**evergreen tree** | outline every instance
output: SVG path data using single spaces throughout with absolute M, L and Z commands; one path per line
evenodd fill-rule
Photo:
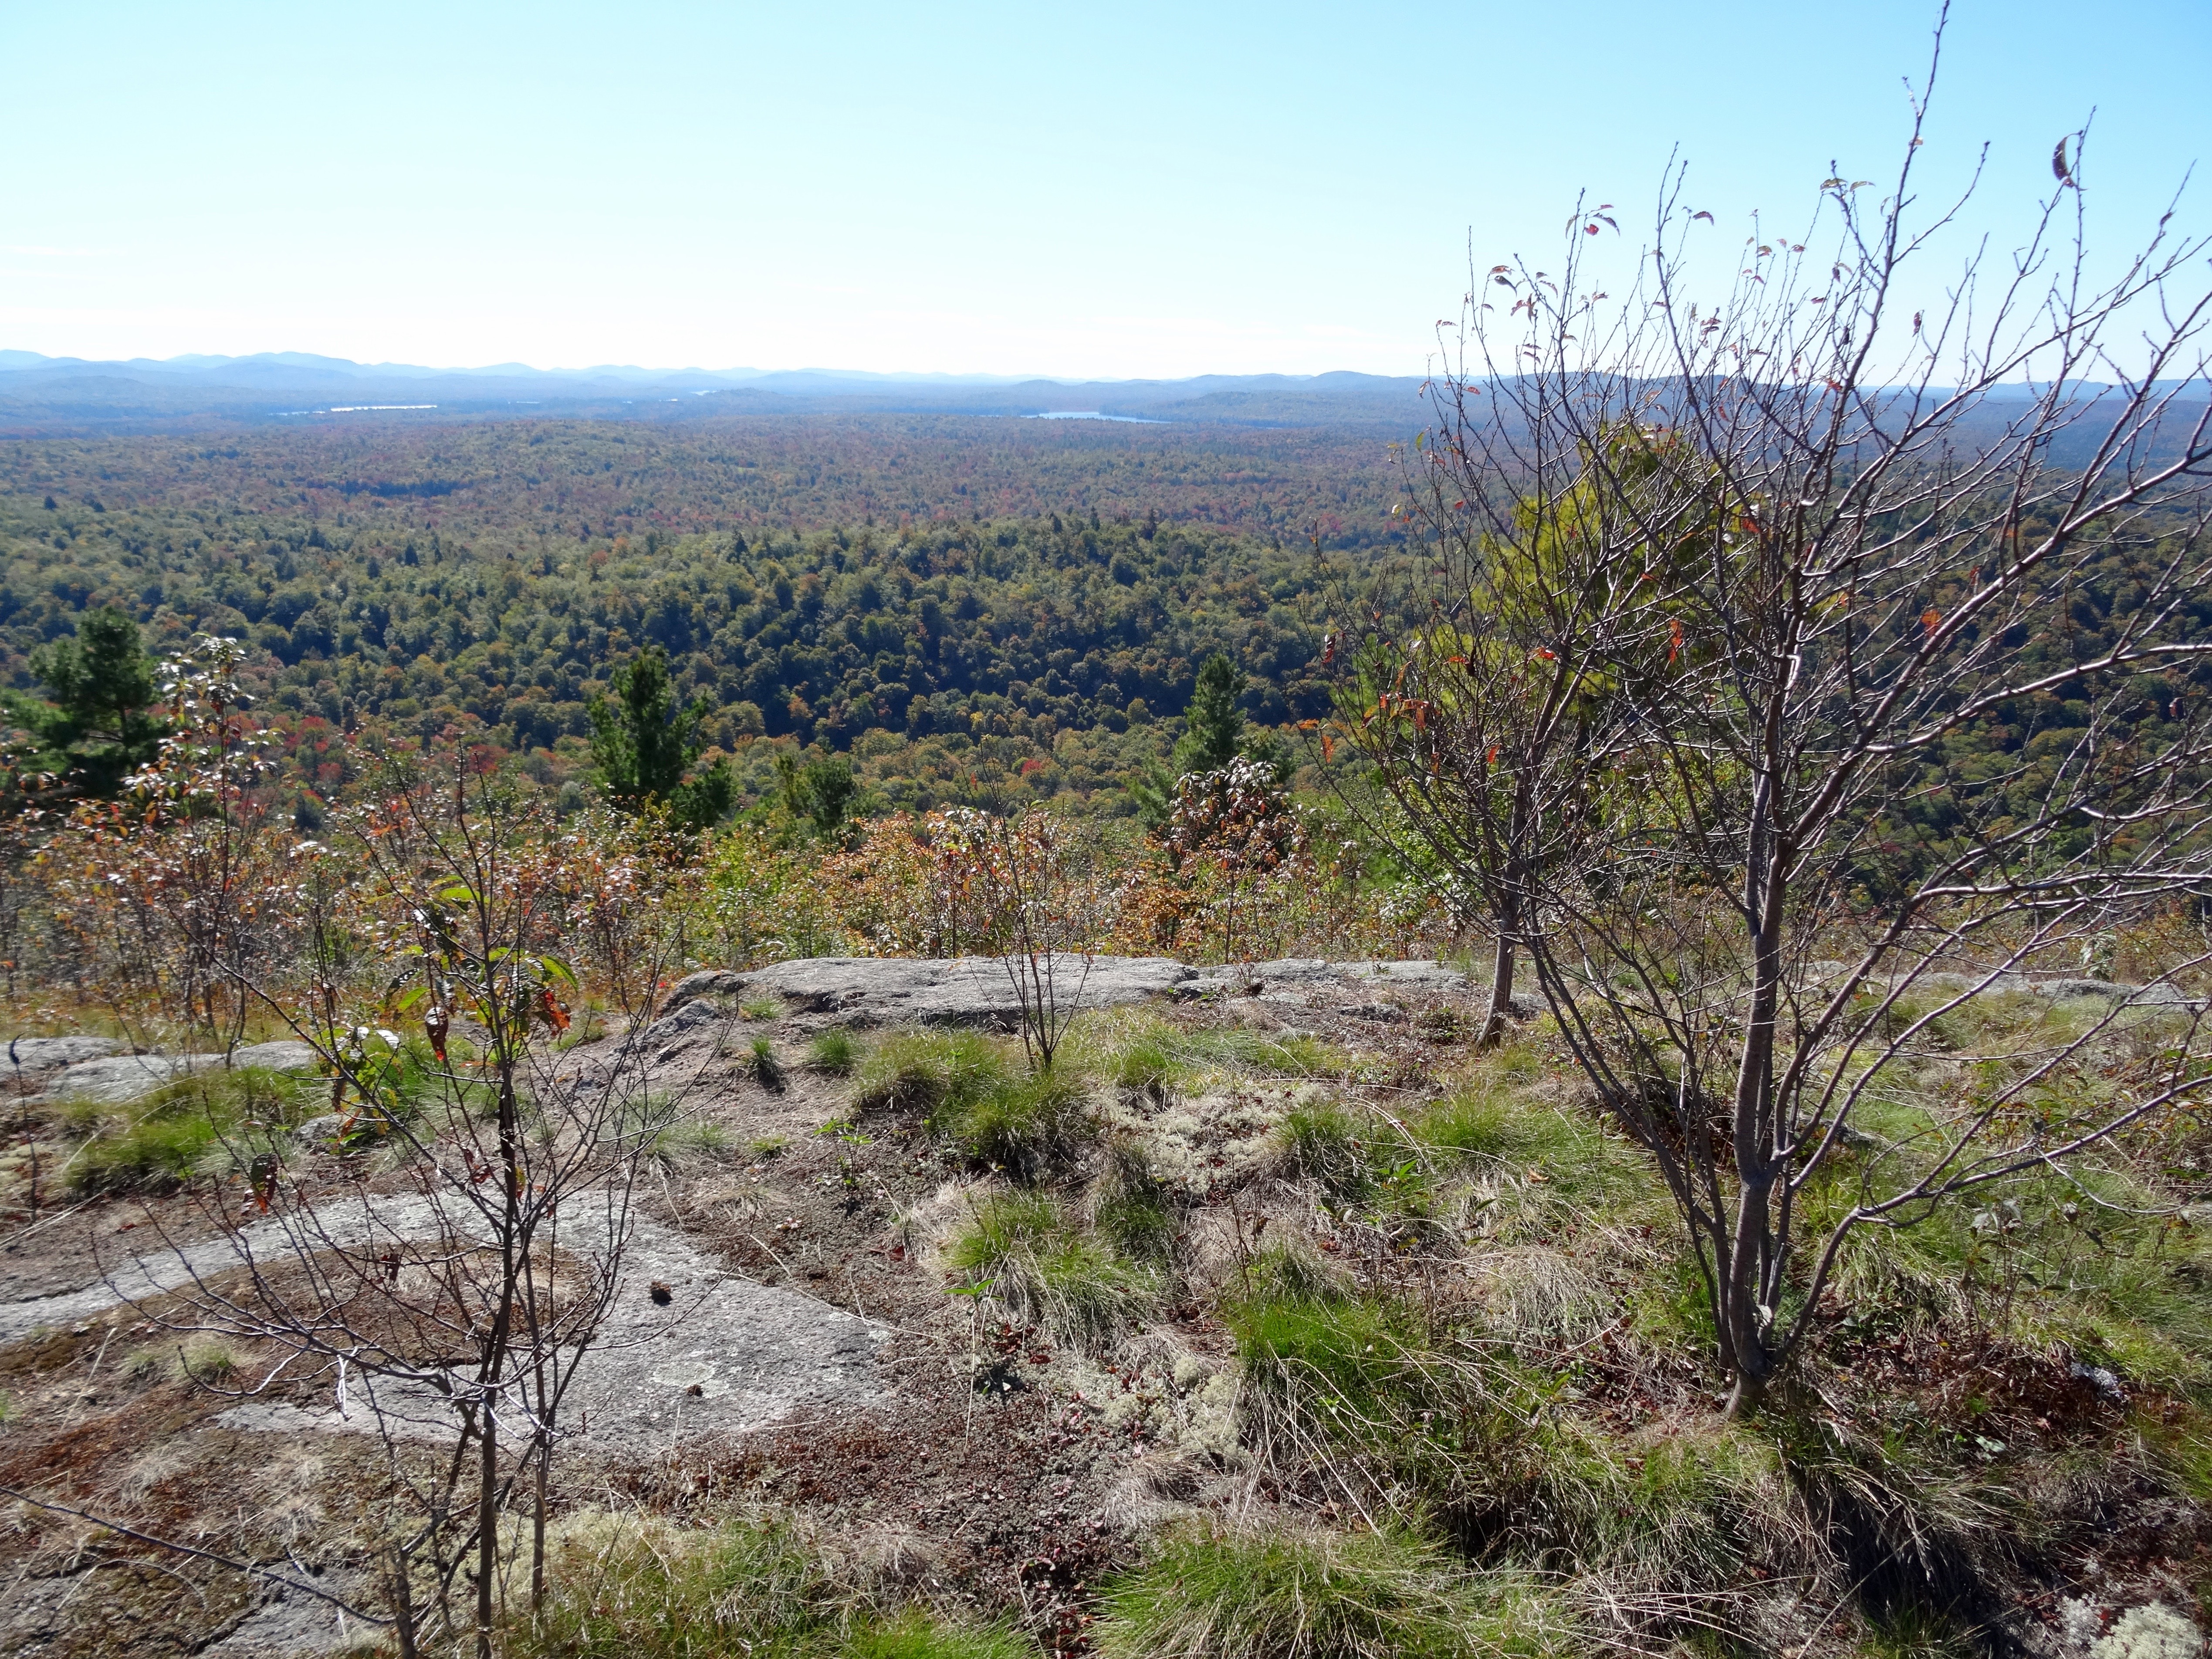
M 842 757 L 816 756 L 802 767 L 789 753 L 779 752 L 775 758 L 778 793 L 791 828 L 795 832 L 803 824 L 810 825 L 813 838 L 830 841 L 842 830 L 857 791 L 857 781 L 850 762 Z
M 702 749 L 696 733 L 711 706 L 703 697 L 679 711 L 675 708 L 665 652 L 657 644 L 640 652 L 610 678 L 611 696 L 594 699 L 590 711 L 593 729 L 591 748 L 600 786 L 612 802 L 635 812 L 656 801 L 665 804 L 678 822 L 701 828 L 726 815 L 734 800 L 734 779 L 724 760 L 695 777 L 685 776 Z
M 52 696 L 46 702 L 9 690 L 0 695 L 7 716 L 32 733 L 45 751 L 40 763 L 66 775 L 83 793 L 103 797 L 118 793 L 125 778 L 155 758 L 164 725 L 157 714 L 155 665 L 143 650 L 137 623 L 116 607 L 107 606 L 80 616 L 75 637 L 33 649 L 30 666 Z
M 1154 766 L 1130 784 L 1129 791 L 1148 830 L 1159 830 L 1173 810 L 1177 780 L 1188 775 L 1218 772 L 1241 756 L 1276 769 L 1276 744 L 1270 735 L 1249 736 L 1241 702 L 1249 678 L 1225 653 L 1215 653 L 1201 665 L 1185 716 L 1186 730 L 1175 745 L 1169 770 Z
M 1239 702 L 1249 681 L 1225 653 L 1216 653 L 1201 666 L 1186 714 L 1186 730 L 1173 750 L 1173 767 L 1176 775 L 1218 770 L 1238 756 L 1246 726 Z

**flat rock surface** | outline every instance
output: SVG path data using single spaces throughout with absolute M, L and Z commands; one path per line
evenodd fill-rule
M 112 1054 L 64 1065 L 50 1080 L 45 1099 L 76 1098 L 106 1103 L 125 1103 L 143 1097 L 181 1077 L 199 1072 L 246 1067 L 285 1071 L 310 1069 L 319 1059 L 312 1045 L 294 1039 L 241 1047 L 227 1057 L 220 1054 Z M 49 1042 L 106 1041 L 102 1039 L 53 1039 Z
M 11 1039 L 0 1052 L 0 1064 L 27 1073 L 42 1073 L 116 1054 L 128 1046 L 116 1039 L 88 1036 Z
M 641 1217 L 634 1220 L 617 1295 L 599 1340 L 580 1364 L 563 1412 L 579 1447 L 624 1455 L 648 1454 L 690 1432 L 738 1432 L 802 1416 L 811 1408 L 871 1404 L 890 1392 L 876 1357 L 887 1329 L 813 1297 L 726 1273 L 674 1229 Z M 276 1217 L 225 1237 L 115 1261 L 103 1279 L 61 1294 L 0 1303 L 0 1342 L 84 1321 L 112 1307 L 240 1267 L 242 1248 L 264 1262 L 283 1260 L 297 1240 L 320 1245 L 428 1235 L 433 1215 L 420 1197 L 345 1199 L 317 1210 L 313 1229 Z M 287 1432 L 306 1430 L 376 1431 L 356 1379 L 345 1408 L 251 1401 L 219 1416 L 231 1428 Z M 444 1421 L 429 1397 L 386 1394 L 380 1402 L 400 1434 L 438 1438 Z M 655 1301 L 654 1284 L 666 1287 L 667 1303 Z
M 742 975 L 728 970 L 707 970 L 679 982 L 671 999 L 686 1000 L 708 994 L 773 995 L 800 1012 L 830 1015 L 854 1025 L 963 1024 L 1012 1028 L 1020 1021 L 1019 999 L 1000 957 L 963 957 L 948 959 L 817 958 L 787 961 Z M 1073 955 L 1054 957 L 1054 969 L 1060 994 L 1085 1008 L 1108 1007 L 1152 1000 L 1320 990 L 1395 990 L 1459 994 L 1473 988 L 1457 967 L 1427 961 L 1338 963 L 1320 959 L 1289 959 L 1204 969 L 1169 958 L 1099 956 L 1089 961 Z
M 748 996 L 773 995 L 800 1012 L 836 1014 L 853 1024 L 943 1024 L 1012 1027 L 1020 1021 L 1020 1002 L 1002 961 L 995 957 L 945 959 L 821 958 L 785 961 L 744 976 Z M 1086 965 L 1079 956 L 1055 957 L 1053 966 L 1060 997 L 1086 1008 L 1105 1007 L 1173 995 L 1195 975 L 1188 965 L 1163 958 L 1097 957 Z

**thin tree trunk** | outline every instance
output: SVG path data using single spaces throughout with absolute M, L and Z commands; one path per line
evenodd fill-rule
M 1493 1048 L 1503 1041 L 1512 1016 L 1511 1000 L 1516 962 L 1516 952 L 1511 927 L 1501 917 L 1494 951 L 1492 985 L 1488 1007 L 1478 1046 L 1484 1048 Z
M 393 1545 L 391 1554 L 391 1575 L 394 1615 L 394 1625 L 399 1659 L 416 1659 L 416 1638 L 406 1552 L 403 1546 Z
M 489 1409 L 488 1395 L 482 1432 L 478 1517 L 477 1604 L 476 1611 L 477 1659 L 492 1659 L 493 1589 L 497 1545 L 497 1441 L 495 1413 Z
M 1531 776 L 1525 767 L 1516 775 L 1514 800 L 1509 814 L 1495 910 L 1496 942 L 1489 1007 L 1478 1046 L 1487 1049 L 1502 1042 L 1512 1019 L 1512 994 L 1522 904 L 1523 858 L 1529 827 Z
M 1760 1403 L 1774 1366 L 1768 1338 L 1774 1310 L 1762 1306 L 1775 1247 L 1771 1195 L 1778 1170 L 1772 1121 L 1774 1053 L 1779 999 L 1783 915 L 1787 896 L 1787 853 L 1774 829 L 1775 794 L 1771 781 L 1761 779 L 1753 817 L 1746 890 L 1753 920 L 1752 996 L 1733 1108 L 1733 1143 L 1739 1181 L 1736 1216 L 1717 1313 L 1736 1376 L 1727 1411 L 1733 1417 L 1748 1416 Z M 1779 722 L 1778 704 L 1769 727 Z
M 542 1439 L 538 1451 L 533 1527 L 531 1602 L 533 1622 L 542 1610 L 545 1588 L 545 1547 L 547 1523 L 548 1487 L 550 1441 Z

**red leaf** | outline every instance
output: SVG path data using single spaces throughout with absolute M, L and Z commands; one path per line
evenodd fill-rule
M 1931 636 L 1936 631 L 1941 621 L 1940 612 L 1932 607 L 1923 612 L 1920 619 L 1927 633 Z

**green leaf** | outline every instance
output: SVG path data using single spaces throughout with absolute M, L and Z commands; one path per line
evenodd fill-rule
M 477 902 L 477 896 L 471 888 L 463 883 L 456 882 L 440 890 L 436 896 L 441 902 L 471 904 Z

